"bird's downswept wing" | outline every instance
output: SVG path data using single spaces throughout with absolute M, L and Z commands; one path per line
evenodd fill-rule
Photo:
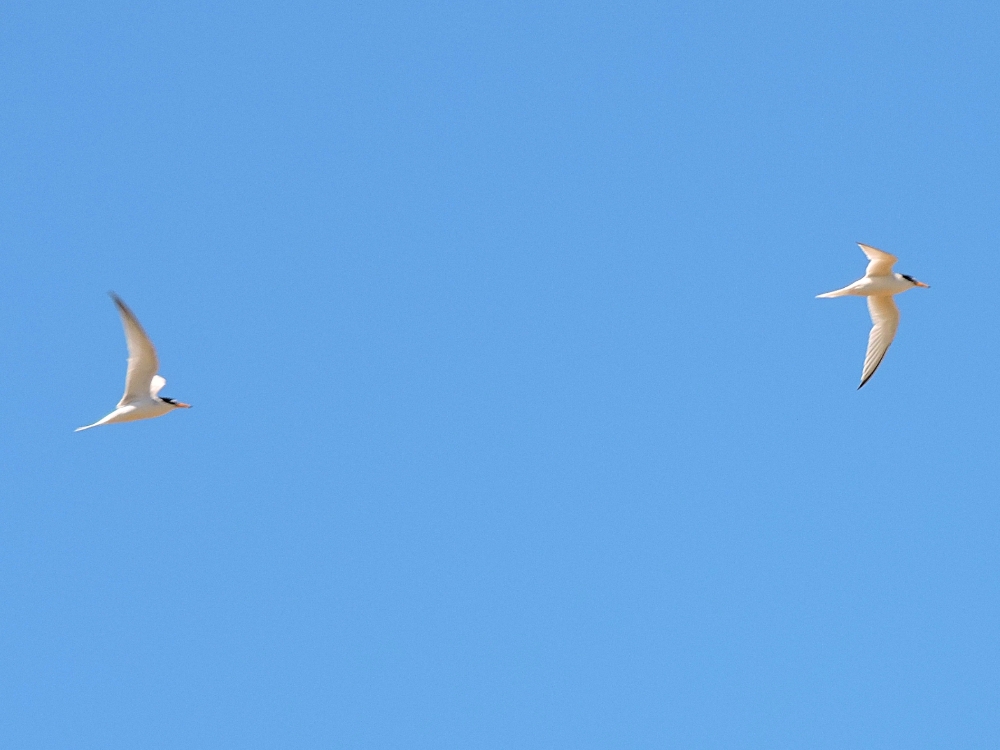
M 134 401 L 148 399 L 151 394 L 152 381 L 159 368 L 158 358 L 154 347 L 138 320 L 125 303 L 115 293 L 110 294 L 117 307 L 123 324 L 129 354 L 125 390 L 124 394 L 118 406 L 122 407 Z
M 867 267 L 865 276 L 869 277 L 890 275 L 894 264 L 898 261 L 897 257 L 873 247 L 861 243 L 857 243 L 870 261 Z
M 867 297 L 869 310 L 873 324 L 870 334 L 861 382 L 859 389 L 865 385 L 878 368 L 894 338 L 898 327 L 899 319 L 899 312 L 891 294 L 882 296 L 871 296 Z

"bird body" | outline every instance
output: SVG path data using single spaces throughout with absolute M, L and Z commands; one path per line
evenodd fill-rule
M 159 362 L 154 346 L 134 314 L 117 295 L 112 294 L 123 324 L 129 355 L 125 392 L 115 410 L 97 422 L 76 429 L 80 431 L 106 424 L 127 422 L 159 417 L 177 408 L 190 408 L 190 405 L 158 395 L 167 381 L 158 374 Z
M 916 285 L 897 273 L 886 276 L 865 277 L 839 290 L 818 295 L 818 298 L 828 298 L 846 296 L 864 296 L 893 295 L 907 291 Z
M 157 400 L 150 399 L 146 401 L 128 405 L 118 408 L 97 422 L 93 424 L 78 428 L 76 432 L 107 424 L 135 421 L 161 416 L 173 410 L 172 406 Z
M 899 313 L 893 297 L 915 287 L 928 288 L 928 285 L 904 274 L 895 273 L 891 270 L 898 259 L 893 255 L 864 244 L 857 243 L 869 260 L 865 276 L 857 281 L 841 289 L 818 295 L 817 298 L 830 298 L 846 296 L 867 296 L 869 311 L 873 325 L 870 335 L 859 389 L 865 385 L 880 365 L 898 329 Z

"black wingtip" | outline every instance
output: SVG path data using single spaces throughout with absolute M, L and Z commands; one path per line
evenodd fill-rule
M 115 304 L 119 309 L 127 310 L 128 312 L 129 309 L 126 303 L 122 299 L 122 298 L 112 291 L 107 292 Z

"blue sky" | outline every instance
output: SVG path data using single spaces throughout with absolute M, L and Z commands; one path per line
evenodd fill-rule
M 393 3 L 96 3 L 8 2 L 0 19 L 0 644 L 0 745 L 19 748 L 569 748 L 995 748 L 1000 740 L 1000 544 L 996 451 L 998 220 L 999 13 L 993 3 Z M 869 322 L 863 301 L 813 299 L 862 275 L 865 262 L 855 240 L 899 254 L 898 269 L 932 285 L 900 297 L 901 329 L 879 373 L 857 392 Z M 126 348 L 108 289 L 129 302 L 158 346 L 167 394 L 195 407 L 160 419 L 73 434 L 109 411 L 121 395 Z

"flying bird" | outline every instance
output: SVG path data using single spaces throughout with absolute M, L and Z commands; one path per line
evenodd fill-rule
M 892 272 L 893 266 L 898 260 L 895 256 L 862 243 L 857 244 L 870 260 L 863 278 L 841 289 L 816 296 L 819 298 L 829 298 L 845 296 L 867 296 L 869 310 L 873 325 L 871 331 L 859 389 L 865 385 L 879 367 L 897 331 L 899 319 L 899 312 L 892 296 L 916 287 L 930 288 L 925 284 L 908 275 Z
M 159 364 L 155 348 L 136 317 L 124 302 L 115 293 L 110 294 L 119 311 L 125 334 L 129 354 L 124 395 L 115 410 L 97 422 L 77 429 L 79 431 L 106 424 L 134 421 L 158 417 L 178 408 L 190 408 L 189 404 L 158 395 L 167 381 L 158 374 Z

